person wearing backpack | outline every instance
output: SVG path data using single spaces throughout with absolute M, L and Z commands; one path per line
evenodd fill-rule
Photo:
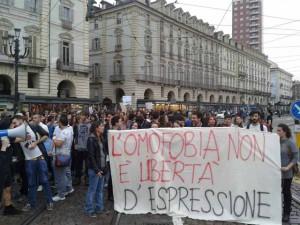
M 267 127 L 260 122 L 260 115 L 261 115 L 259 111 L 254 111 L 250 112 L 250 121 L 247 126 L 246 129 L 248 129 L 260 132 L 268 132 L 268 131 Z
M 32 211 L 37 205 L 37 195 L 38 181 L 43 187 L 44 193 L 47 203 L 47 210 L 53 210 L 53 205 L 52 194 L 49 183 L 48 178 L 48 171 L 45 153 L 43 147 L 43 142 L 48 138 L 48 133 L 38 127 L 30 125 L 26 122 L 22 116 L 15 116 L 16 122 L 16 127 L 20 127 L 23 123 L 25 126 L 27 137 L 25 138 L 16 138 L 15 142 L 20 144 L 24 153 L 25 157 L 25 167 L 28 180 L 28 202 L 22 210 L 25 211 Z
M 283 214 L 282 221 L 285 222 L 289 222 L 290 215 L 291 211 L 291 202 L 292 200 L 291 187 L 293 176 L 293 168 L 297 167 L 297 162 L 299 157 L 298 152 L 298 150 L 294 142 L 291 138 L 292 137 L 290 128 L 285 124 L 279 124 L 277 129 L 277 133 L 280 137 L 281 159 L 282 182 L 283 204 Z

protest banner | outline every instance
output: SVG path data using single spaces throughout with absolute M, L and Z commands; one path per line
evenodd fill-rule
M 246 129 L 232 128 L 186 128 L 174 129 L 168 128 L 164 129 L 109 131 L 109 141 L 110 163 L 113 183 L 114 201 L 114 209 L 120 213 L 131 214 L 144 214 L 148 213 L 173 215 L 202 220 L 219 221 L 231 221 L 249 224 L 272 225 L 281 224 L 281 175 L 280 148 L 279 137 L 275 134 L 251 131 Z

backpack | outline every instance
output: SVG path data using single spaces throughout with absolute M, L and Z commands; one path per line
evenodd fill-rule
M 264 127 L 262 123 L 260 123 L 260 129 L 263 133 L 264 130 Z M 250 125 L 252 124 L 249 123 L 246 128 L 246 129 L 250 129 Z
M 28 125 L 31 129 L 35 135 L 37 141 L 38 139 L 38 133 L 41 137 L 47 135 L 48 137 L 48 134 L 41 126 L 37 125 L 34 126 L 28 123 Z M 40 143 L 37 145 L 46 161 L 49 161 L 50 160 L 45 147 L 44 144 L 45 143 Z

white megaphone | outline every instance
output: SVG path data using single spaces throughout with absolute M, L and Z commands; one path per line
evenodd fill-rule
M 25 124 L 22 124 L 21 126 L 11 129 L 4 130 L 0 130 L 0 137 L 15 137 L 26 138 L 26 128 Z

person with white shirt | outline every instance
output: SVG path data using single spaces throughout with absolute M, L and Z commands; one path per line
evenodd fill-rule
M 47 139 L 47 133 L 40 131 L 39 135 L 25 122 L 21 116 L 16 116 L 16 126 L 20 126 L 23 124 L 25 124 L 26 133 L 27 135 L 26 139 L 20 138 L 16 138 L 16 143 L 20 143 L 25 156 L 25 164 L 26 172 L 28 180 L 28 202 L 23 209 L 23 211 L 30 211 L 36 207 L 36 194 L 38 185 L 37 181 L 43 186 L 44 192 L 47 202 L 47 210 L 53 210 L 53 204 L 52 195 L 48 179 L 48 170 L 46 161 L 42 151 L 39 146 L 43 141 Z
M 260 122 L 260 115 L 261 115 L 259 111 L 252 111 L 250 114 L 250 122 L 247 126 L 246 128 L 252 130 L 259 132 L 268 132 L 268 131 L 267 127 Z
M 53 140 L 55 148 L 54 153 L 54 155 L 66 155 L 71 157 L 71 150 L 73 139 L 73 128 L 70 126 L 68 126 L 68 119 L 66 115 L 61 115 L 59 121 L 59 126 L 55 128 L 53 136 Z M 65 196 L 73 192 L 74 190 L 72 186 L 71 169 L 70 170 L 71 159 L 69 165 L 63 167 L 59 167 L 55 166 L 55 158 L 54 160 L 54 167 L 55 177 L 57 188 L 58 193 L 57 195 L 53 197 L 53 201 L 60 201 L 65 200 Z

